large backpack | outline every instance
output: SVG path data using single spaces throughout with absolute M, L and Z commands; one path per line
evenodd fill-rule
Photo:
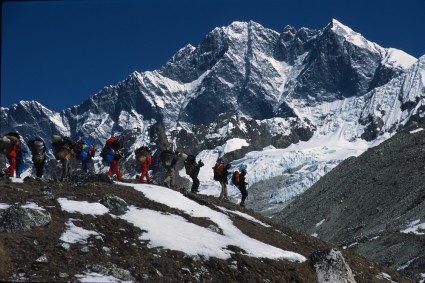
M 93 157 L 94 153 L 94 147 L 92 146 L 90 138 L 88 138 L 88 137 L 84 139 L 74 143 L 76 143 L 76 145 L 74 148 L 77 154 L 77 157 L 81 159 L 81 160 L 85 160 L 89 157 Z
M 9 139 L 12 145 L 18 144 L 20 142 L 20 138 L 19 134 L 15 133 L 9 133 L 4 136 L 8 139 Z
M 191 175 L 193 171 L 193 170 L 197 164 L 195 155 L 188 155 L 184 163 L 185 166 L 185 170 L 187 175 Z
M 38 139 L 28 142 L 32 155 L 32 158 L 33 162 L 37 163 L 41 163 L 45 161 L 45 143 L 41 140 L 36 140 Z
M 113 143 L 118 142 L 118 139 L 116 137 L 112 137 L 107 140 L 106 141 L 104 146 L 100 154 L 101 157 L 105 158 L 108 153 L 110 148 Z
M 77 158 L 82 159 L 83 159 L 82 157 L 83 147 L 83 143 L 80 141 L 74 141 L 72 144 L 73 149 L 77 157 Z
M 57 135 L 53 135 L 52 138 L 52 146 L 54 151 L 54 155 L 57 160 L 63 160 L 69 157 L 69 154 L 71 154 L 71 148 L 73 147 L 72 142 L 68 137 L 62 137 Z
M 5 136 L 1 136 L 3 137 L 0 137 L 0 149 L 1 153 L 3 153 L 7 155 L 12 149 L 13 145 L 11 140 Z
M 160 159 L 164 167 L 168 167 L 167 168 L 171 166 L 173 162 L 174 156 L 173 152 L 169 150 L 163 150 L 160 155 Z
M 235 170 L 232 176 L 232 182 L 235 186 L 239 186 L 240 182 L 240 173 L 237 169 L 236 172 Z
M 214 176 L 214 180 L 216 181 L 220 181 L 221 179 L 224 168 L 224 164 L 222 161 L 221 163 L 217 162 L 213 168 Z
M 100 155 L 103 159 L 103 161 L 107 164 L 111 164 L 115 157 L 115 154 L 113 150 L 114 147 L 118 150 L 120 146 L 118 139 L 116 137 L 112 137 L 107 140 L 106 141 L 104 146 L 100 154 Z
M 136 160 L 139 165 L 142 165 L 147 159 L 148 154 L 149 156 L 149 150 L 146 146 L 142 146 L 142 147 L 136 149 L 135 152 Z M 149 163 L 148 165 L 150 165 Z
M 118 140 L 116 137 L 112 137 L 108 139 L 105 144 L 109 146 L 110 146 L 115 143 L 119 141 Z

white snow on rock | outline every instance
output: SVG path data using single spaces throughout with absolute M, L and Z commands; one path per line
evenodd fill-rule
M 116 278 L 114 276 L 101 274 L 93 272 L 89 272 L 82 275 L 80 274 L 74 276 L 77 278 L 78 278 L 79 282 L 123 282 L 123 281 Z
M 109 212 L 109 209 L 99 203 L 92 203 L 85 201 L 77 201 L 71 200 L 64 198 L 59 198 L 57 199 L 62 209 L 63 210 L 70 213 L 76 213 L 87 214 L 96 216 L 97 215 L 101 215 L 105 214 Z
M 90 236 L 95 235 L 95 236 L 100 234 L 99 233 L 95 231 L 86 230 L 86 229 L 76 226 L 73 222 L 71 218 L 66 224 L 66 229 L 64 233 L 60 236 L 60 240 L 64 242 L 72 244 L 77 243 L 87 243 L 87 240 Z
M 413 221 L 412 222 L 408 224 L 408 227 L 404 230 L 402 230 L 399 232 L 408 234 L 410 233 L 418 235 L 425 235 L 425 223 L 420 223 L 420 219 Z
M 4 210 L 9 208 L 11 205 L 3 203 L 0 203 L 0 209 Z
M 180 193 L 166 188 L 153 185 L 135 184 L 122 183 L 122 185 L 130 186 L 141 192 L 149 199 L 180 210 L 194 217 L 206 217 L 216 224 L 217 229 L 207 228 L 191 223 L 181 216 L 173 214 L 166 214 L 157 211 L 130 206 L 128 211 L 119 217 L 146 231 L 141 235 L 139 239 L 149 241 L 149 247 L 158 247 L 181 251 L 190 255 L 200 255 L 206 258 L 213 257 L 224 259 L 230 258 L 233 251 L 229 250 L 227 246 L 239 246 L 247 256 L 274 259 L 282 259 L 294 262 L 303 262 L 307 259 L 300 254 L 278 248 L 261 242 L 246 235 L 235 226 L 228 214 L 230 211 L 224 209 L 220 212 L 211 209 L 187 198 Z M 108 213 L 108 209 L 101 204 L 70 200 L 63 198 L 57 200 L 65 212 L 98 215 Z M 72 218 L 66 224 L 66 231 L 59 237 L 63 241 L 69 243 L 85 243 L 89 237 L 100 233 L 84 229 L 75 225 Z M 271 227 L 249 215 L 231 211 L 233 213 L 266 227 Z M 222 234 L 216 231 L 221 230 Z
M 420 128 L 413 130 L 408 133 L 411 133 L 412 134 L 423 131 L 425 129 L 421 128 Z
M 189 222 L 180 216 L 172 214 L 165 214 L 147 209 L 142 209 L 135 207 L 130 207 L 129 212 L 119 217 L 146 231 L 141 235 L 140 239 L 145 240 L 149 240 L 149 247 L 160 247 L 168 249 L 178 250 L 190 255 L 201 255 L 207 258 L 214 257 L 225 259 L 230 258 L 233 252 L 226 248 L 230 245 L 239 246 L 248 256 L 261 258 L 280 259 L 284 259 L 295 262 L 303 262 L 307 259 L 300 254 L 280 249 L 251 238 L 244 234 L 237 228 L 233 224 L 232 220 L 226 215 L 199 204 L 187 198 L 179 193 L 166 188 L 150 185 L 144 185 L 124 184 L 132 187 L 141 192 L 149 199 L 180 210 L 194 217 L 204 217 L 210 219 L 221 229 L 223 234 L 220 234 L 215 231 L 197 225 Z
M 223 147 L 222 154 L 224 154 L 240 149 L 245 146 L 249 146 L 248 142 L 244 139 L 237 138 L 233 138 L 226 141 L 225 145 Z
M 388 65 L 394 67 L 400 67 L 404 69 L 407 69 L 411 67 L 417 60 L 418 59 L 400 50 L 392 48 L 388 48 L 387 51 L 386 55 L 383 60 L 382 62 L 384 65 Z

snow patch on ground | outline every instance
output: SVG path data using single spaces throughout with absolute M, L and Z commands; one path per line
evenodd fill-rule
M 189 222 L 184 218 L 178 215 L 170 214 L 165 214 L 147 209 L 141 209 L 133 206 L 129 208 L 129 212 L 119 217 L 148 232 L 143 233 L 140 238 L 142 240 L 149 240 L 149 247 L 159 247 L 182 251 L 190 255 L 201 255 L 207 258 L 214 257 L 225 259 L 230 258 L 233 252 L 226 247 L 233 245 L 240 247 L 248 256 L 261 258 L 280 259 L 284 259 L 295 262 L 303 262 L 307 259 L 298 253 L 282 250 L 249 237 L 234 226 L 232 220 L 226 215 L 199 204 L 187 198 L 180 193 L 166 188 L 150 185 L 144 185 L 124 184 L 132 187 L 141 192 L 149 199 L 180 210 L 194 217 L 204 217 L 213 221 L 222 232 L 222 234 L 217 233 L 214 229 L 205 228 Z
M 93 272 L 92 272 L 81 275 L 75 275 L 75 277 L 79 279 L 80 282 L 124 282 L 114 277 L 109 275 L 105 275 Z
M 65 198 L 59 198 L 57 199 L 62 209 L 63 210 L 70 213 L 77 213 L 93 215 L 93 216 L 105 214 L 109 212 L 109 209 L 99 203 L 90 203 L 86 201 L 79 201 L 69 200 Z
M 90 236 L 95 235 L 95 236 L 100 234 L 99 233 L 95 231 L 87 230 L 83 228 L 77 226 L 73 223 L 73 219 L 71 219 L 64 225 L 66 225 L 66 229 L 64 233 L 60 236 L 60 240 L 64 242 L 72 244 L 79 243 L 87 243 L 87 240 Z
M 325 221 L 327 219 L 324 219 L 322 220 L 314 226 L 318 227 L 321 226 Z
M 206 258 L 213 257 L 228 259 L 234 252 L 228 249 L 228 246 L 239 246 L 245 254 L 252 257 L 276 259 L 283 259 L 294 262 L 303 262 L 307 259 L 300 254 L 280 249 L 247 236 L 234 225 L 231 219 L 227 214 L 213 210 L 187 198 L 180 193 L 166 188 L 153 185 L 134 184 L 122 183 L 122 185 L 130 186 L 142 193 L 151 200 L 180 210 L 194 217 L 207 218 L 214 222 L 217 229 L 210 227 L 206 228 L 189 222 L 184 218 L 178 215 L 161 212 L 130 206 L 128 211 L 119 217 L 147 232 L 143 232 L 139 239 L 149 241 L 149 247 L 157 247 L 181 251 L 190 255 L 200 255 Z M 71 213 L 78 213 L 96 215 L 108 213 L 108 209 L 99 203 L 91 203 L 84 201 L 75 201 L 59 197 L 58 201 L 64 211 Z M 73 224 L 73 218 L 66 223 L 66 231 L 59 237 L 62 241 L 70 243 L 84 243 L 91 235 L 100 235 L 95 231 L 86 230 Z M 231 212 L 252 221 L 267 227 L 269 226 L 249 215 L 239 212 Z M 216 231 L 221 230 L 222 234 Z
M 411 133 L 412 134 L 423 131 L 425 129 L 421 128 L 420 128 L 413 130 L 408 133 Z
M 399 232 L 408 234 L 411 233 L 418 235 L 425 235 L 425 223 L 420 223 L 420 219 L 413 221 L 412 222 L 408 224 L 408 227 L 404 230 L 402 230 Z

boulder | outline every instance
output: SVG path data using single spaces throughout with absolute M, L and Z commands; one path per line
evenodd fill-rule
M 311 255 L 311 259 L 315 268 L 320 283 L 332 283 L 330 282 L 352 283 L 356 282 L 353 275 L 351 269 L 346 262 L 341 252 L 335 249 L 327 249 L 325 250 L 317 251 Z
M 23 208 L 22 206 L 18 205 L 13 205 L 4 211 L 0 219 L 0 232 L 12 233 L 20 231 L 30 231 L 33 227 L 44 226 L 50 223 L 52 219 L 50 213 L 46 211 L 39 210 L 27 208 Z

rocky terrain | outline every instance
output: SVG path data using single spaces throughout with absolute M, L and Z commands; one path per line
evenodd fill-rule
M 333 245 L 276 224 L 252 211 L 228 202 L 219 202 L 215 197 L 189 194 L 184 197 L 194 208 L 198 206 L 223 214 L 244 234 L 273 247 L 291 252 L 299 256 L 282 259 L 259 258 L 242 249 L 236 244 L 224 248 L 231 256 L 227 259 L 189 254 L 177 250 L 154 246 L 154 239 L 148 240 L 140 238 L 150 232 L 124 220 L 126 213 L 135 208 L 158 212 L 164 216 L 182 217 L 186 222 L 201 228 L 212 229 L 219 234 L 224 233 L 224 228 L 208 217 L 196 217 L 189 212 L 153 200 L 145 193 L 168 192 L 176 201 L 181 193 L 168 189 L 151 185 L 143 192 L 132 187 L 128 179 L 126 186 L 115 183 L 101 175 L 84 175 L 66 182 L 42 181 L 27 177 L 24 182 L 12 182 L 6 179 L 0 180 L 0 281 L 111 281 L 166 282 L 386 282 L 410 282 L 392 270 L 380 267 L 347 250 L 337 249 Z M 169 241 L 178 241 L 191 235 L 181 235 L 173 225 L 161 227 L 163 233 L 174 235 Z M 65 206 L 65 199 L 79 205 Z M 85 206 L 86 212 L 77 211 L 81 204 Z M 70 236 L 69 228 L 80 232 Z M 96 213 L 101 206 L 107 213 Z M 83 237 L 73 242 L 72 237 Z M 212 240 L 205 238 L 205 244 Z
M 390 267 L 415 280 L 423 282 L 425 278 L 425 152 L 425 134 L 424 125 L 414 125 L 397 134 L 378 146 L 371 148 L 357 158 L 352 157 L 344 161 L 283 210 L 273 220 L 337 245 L 338 247 L 354 251 L 377 263 Z

